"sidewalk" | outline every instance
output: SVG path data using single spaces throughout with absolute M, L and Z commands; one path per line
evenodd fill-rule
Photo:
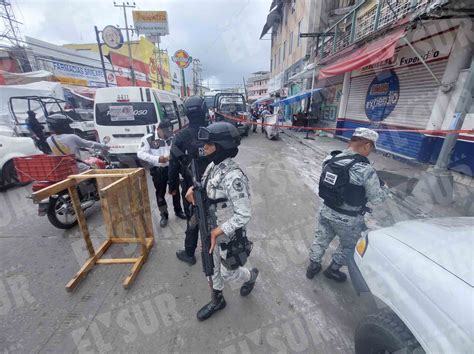
M 443 206 L 431 204 L 429 205 L 415 198 L 412 193 L 414 187 L 418 181 L 422 172 L 427 169 L 428 165 L 422 164 L 415 161 L 403 161 L 399 158 L 383 152 L 377 152 L 369 157 L 373 164 L 379 175 L 390 187 L 398 203 L 411 210 L 416 215 L 423 217 L 471 216 L 474 216 L 474 179 L 453 172 L 455 183 L 454 190 L 455 192 L 454 203 L 448 206 Z M 318 155 L 325 155 L 334 150 L 342 150 L 346 148 L 348 142 L 328 136 L 321 137 L 310 133 L 311 139 L 305 139 L 307 132 L 297 132 L 286 129 L 281 131 L 286 135 L 298 141 L 302 144 L 318 153 Z

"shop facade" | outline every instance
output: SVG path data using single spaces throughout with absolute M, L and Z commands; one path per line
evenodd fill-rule
M 411 45 L 402 40 L 397 41 L 394 57 L 344 73 L 336 123 L 336 127 L 353 129 L 363 127 L 392 130 L 387 132 L 382 131 L 377 145 L 378 149 L 403 158 L 420 162 L 435 163 L 445 136 L 443 132 L 428 134 L 402 131 L 408 129 L 437 130 L 448 129 L 453 119 L 454 107 L 459 97 L 459 93 L 462 87 L 462 78 L 469 66 L 472 53 L 472 45 L 465 43 L 466 33 L 470 30 L 469 23 L 458 21 L 438 20 L 429 22 L 413 30 L 408 30 L 405 35 Z M 450 169 L 472 176 L 474 168 L 474 145 L 473 137 L 468 135 L 460 135 L 453 154 Z M 336 132 L 338 136 L 345 139 L 351 138 L 352 130 Z M 472 129 L 472 122 L 466 118 L 463 129 Z M 424 59 L 427 68 L 419 58 L 418 54 Z M 333 115 L 327 112 L 328 117 Z
M 45 70 L 53 74 L 54 80 L 64 84 L 85 87 L 106 87 L 104 75 L 101 64 L 100 57 L 97 53 L 89 52 L 79 52 L 29 37 L 25 37 L 28 46 L 27 55 L 30 65 L 33 70 Z M 106 73 L 108 80 L 110 86 L 117 86 L 116 77 L 112 65 L 106 62 Z

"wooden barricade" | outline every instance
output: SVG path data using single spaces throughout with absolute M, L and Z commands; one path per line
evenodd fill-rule
M 133 264 L 132 269 L 123 284 L 124 288 L 129 288 L 138 274 L 142 266 L 146 262 L 149 252 L 153 245 L 154 239 L 150 205 L 145 170 L 141 168 L 129 169 L 89 170 L 80 174 L 70 176 L 65 180 L 32 194 L 34 199 L 39 201 L 67 188 L 68 190 L 89 255 L 89 257 L 75 276 L 66 286 L 66 290 L 70 292 L 74 290 L 79 283 L 96 264 Z M 106 227 L 108 239 L 95 251 L 91 241 L 87 222 L 80 204 L 80 200 L 77 190 L 77 184 L 88 179 L 95 179 L 99 192 L 103 218 Z M 129 243 L 140 244 L 140 254 L 135 258 L 102 258 L 111 245 L 116 244 L 131 244 Z

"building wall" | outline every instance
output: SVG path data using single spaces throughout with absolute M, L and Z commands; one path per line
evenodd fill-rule
M 297 62 L 305 56 L 307 52 L 307 39 L 303 38 L 299 39 L 299 32 L 308 32 L 309 20 L 314 0 L 293 0 L 285 1 L 283 8 L 283 13 L 280 25 L 276 28 L 272 28 L 272 43 L 271 54 L 272 64 L 271 77 L 275 76 Z
M 147 69 L 148 80 L 152 86 L 152 87 L 161 88 L 161 78 L 157 70 L 160 66 L 159 63 L 161 59 L 161 72 L 165 85 L 164 89 L 170 91 L 172 90 L 171 85 L 172 76 L 171 78 L 169 56 L 165 53 L 161 53 L 161 58 L 155 53 L 156 46 L 150 41 L 144 37 L 142 37 L 137 41 L 131 42 L 131 50 L 133 59 L 144 63 Z M 96 43 L 88 43 L 84 44 L 66 44 L 64 47 L 81 51 L 89 51 L 98 53 L 98 47 Z M 128 47 L 125 43 L 120 49 L 115 50 L 111 49 L 106 46 L 102 46 L 103 53 L 106 57 L 112 52 L 128 57 Z M 121 70 L 124 71 L 126 75 L 130 76 L 126 68 Z M 115 67 L 114 63 L 111 64 Z

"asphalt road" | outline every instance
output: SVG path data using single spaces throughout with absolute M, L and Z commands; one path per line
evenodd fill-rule
M 239 296 L 239 285 L 228 285 L 224 291 L 228 307 L 202 324 L 195 317 L 197 310 L 209 300 L 210 294 L 200 263 L 191 267 L 176 260 L 175 251 L 183 246 L 185 222 L 171 217 L 169 226 L 162 230 L 158 225 L 159 219 L 152 186 L 149 180 L 156 243 L 147 262 L 130 290 L 123 290 L 122 283 L 129 271 L 130 265 L 96 266 L 73 293 L 66 293 L 64 286 L 80 268 L 87 256 L 84 244 L 77 227 L 69 231 L 61 231 L 50 225 L 46 217 L 38 217 L 36 208 L 27 198 L 31 186 L 9 190 L 0 194 L 0 352 L 93 352 L 260 353 L 281 352 L 326 353 L 353 353 L 353 332 L 360 318 L 371 309 L 371 299 L 357 297 L 349 282 L 340 285 L 320 276 L 310 281 L 305 276 L 309 246 L 312 242 L 319 201 L 315 194 L 314 183 L 317 171 L 306 147 L 285 136 L 280 141 L 268 141 L 262 134 L 252 134 L 244 139 L 237 159 L 250 180 L 252 197 L 253 215 L 247 232 L 254 242 L 254 249 L 247 266 L 260 268 L 260 276 L 252 294 L 246 298 Z M 99 205 L 86 212 L 94 244 L 99 245 L 105 236 Z M 135 248 L 115 246 L 109 251 L 115 257 L 134 254 Z M 326 253 L 325 264 L 330 262 Z

